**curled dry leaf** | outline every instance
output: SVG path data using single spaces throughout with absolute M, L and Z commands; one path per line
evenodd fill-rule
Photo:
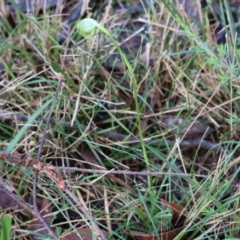
M 185 222 L 186 217 L 183 213 L 184 209 L 183 207 L 177 204 L 170 202 L 167 201 L 163 199 L 161 199 L 161 201 L 165 206 L 169 207 L 172 211 L 172 225 L 176 227 L 176 226 L 178 227 L 182 227 L 184 224 L 184 220 Z

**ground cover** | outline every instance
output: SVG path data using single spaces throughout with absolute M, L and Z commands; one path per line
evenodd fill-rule
M 1 236 L 11 235 L 12 239 L 203 239 L 239 239 L 239 163 L 240 159 L 239 126 L 239 76 L 238 1 L 217 1 L 213 3 L 186 1 L 184 6 L 178 1 L 147 1 L 46 1 L 39 5 L 22 1 L 4 1 L 0 6 L 0 165 L 0 200 Z M 91 25 L 85 22 L 83 31 L 78 29 L 79 20 L 90 17 L 107 30 L 109 34 L 93 27 L 94 33 L 81 36 L 84 31 L 91 31 Z

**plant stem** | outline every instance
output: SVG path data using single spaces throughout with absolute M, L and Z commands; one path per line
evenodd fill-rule
M 116 47 L 128 69 L 128 73 L 132 82 L 133 95 L 135 102 L 136 109 L 137 115 L 137 121 L 139 133 L 139 137 L 142 149 L 143 155 L 146 165 L 147 170 L 148 170 L 150 173 L 151 169 L 149 161 L 147 154 L 146 148 L 144 143 L 142 130 L 141 125 L 141 118 L 140 109 L 138 101 L 137 90 L 137 80 L 135 76 L 134 71 L 129 61 L 126 56 L 123 52 L 119 46 L 118 42 L 117 42 L 108 30 L 101 25 L 97 23 L 97 27 L 109 37 Z M 151 190 L 152 182 L 152 178 L 150 174 L 148 177 L 147 175 L 148 181 L 148 185 Z

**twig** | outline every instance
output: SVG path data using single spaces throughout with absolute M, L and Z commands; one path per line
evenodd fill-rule
M 135 175 L 148 176 L 146 175 L 157 176 L 174 176 L 191 177 L 195 176 L 193 177 L 207 178 L 207 176 L 206 175 L 198 174 L 193 174 L 177 173 L 167 172 L 155 171 L 151 172 L 147 171 L 137 171 L 119 170 L 112 170 L 90 169 L 86 169 L 74 167 L 56 167 L 56 169 L 63 171 L 69 171 L 86 173 L 109 174 L 107 173 L 116 174 Z

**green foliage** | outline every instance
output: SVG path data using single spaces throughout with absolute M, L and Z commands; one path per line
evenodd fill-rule
M 217 239 L 220 230 L 225 239 L 231 239 L 238 230 L 238 187 L 239 163 L 235 157 L 239 151 L 238 131 L 240 106 L 239 67 L 240 51 L 231 37 L 226 44 L 211 44 L 206 31 L 202 34 L 196 34 L 195 23 L 187 21 L 170 1 L 169 1 L 149 1 L 150 8 L 144 9 L 144 17 L 139 17 L 137 22 L 142 21 L 149 27 L 147 42 L 152 45 L 147 56 L 153 60 L 153 65 L 140 67 L 139 58 L 133 54 L 134 64 L 130 60 L 129 53 L 124 50 L 117 40 L 122 31 L 129 32 L 133 38 L 138 29 L 127 29 L 127 18 L 123 28 L 116 19 L 122 18 L 118 13 L 113 17 L 105 16 L 104 27 L 92 18 L 83 19 L 75 25 L 78 35 L 74 31 L 65 45 L 58 44 L 56 37 L 60 21 L 54 13 L 46 11 L 42 17 L 19 15 L 19 24 L 13 29 L 6 21 L 2 21 L 1 31 L 8 32 L 0 35 L 3 39 L 0 47 L 8 61 L 1 59 L 7 75 L 0 90 L 1 107 L 10 111 L 23 113 L 29 116 L 28 121 L 2 121 L 0 125 L 2 149 L 10 153 L 16 150 L 25 156 L 34 156 L 39 144 L 49 107 L 59 79 L 63 79 L 61 88 L 51 120 L 41 160 L 61 166 L 73 166 L 90 168 L 96 163 L 108 170 L 131 169 L 131 162 L 138 171 L 155 171 L 160 173 L 156 176 L 131 176 L 124 174 L 117 176 L 137 192 L 129 194 L 129 190 L 109 178 L 109 174 L 68 172 L 60 172 L 69 184 L 74 187 L 74 193 L 79 196 L 84 192 L 93 194 L 88 198 L 84 193 L 83 198 L 93 217 L 102 222 L 115 222 L 120 231 L 112 231 L 112 235 L 118 239 L 125 239 L 122 229 L 133 230 L 140 221 L 145 231 L 159 233 L 159 227 L 171 228 L 172 210 L 163 208 L 159 199 L 164 198 L 186 208 L 187 224 L 181 234 L 192 233 L 192 238 L 205 239 Z M 68 210 L 77 211 L 74 204 L 53 184 L 52 180 L 45 180 L 41 172 L 37 183 L 43 198 L 47 197 L 56 210 L 54 216 L 61 214 L 69 225 L 68 232 L 77 232 L 78 226 L 64 213 Z M 182 131 L 198 121 L 198 117 L 202 117 L 216 129 L 210 140 L 220 149 L 212 148 L 206 150 L 202 145 L 182 148 Z M 32 169 L 21 169 L 22 175 L 18 172 L 19 168 L 1 162 L 2 176 L 13 185 L 19 194 L 30 194 L 32 179 Z M 118 51 L 118 56 L 114 61 L 122 63 L 123 71 L 116 73 L 102 67 L 105 60 L 111 57 L 109 50 Z M 130 108 L 118 94 L 119 88 L 135 101 L 135 108 Z M 179 126 L 163 124 L 162 118 L 169 116 L 183 119 Z M 100 127 L 102 131 L 96 131 L 98 124 L 95 118 L 106 114 L 110 116 L 103 122 L 108 127 Z M 107 206 L 114 206 L 107 215 L 105 209 L 91 203 L 102 199 Z M 124 134 L 124 140 L 120 141 L 105 137 L 108 132 Z M 89 41 L 100 29 L 104 34 L 97 35 L 91 44 L 79 40 L 78 33 Z M 88 161 L 83 161 L 82 156 L 86 149 L 93 154 Z M 126 143 L 132 135 L 139 139 L 136 143 Z M 227 165 L 236 160 L 234 174 Z M 59 224 L 56 231 L 64 235 L 64 228 Z M 235 35 L 234 23 L 230 21 L 231 34 Z M 12 61 L 13 57 L 20 61 L 19 67 Z M 204 31 L 208 25 L 208 19 L 204 18 Z M 158 3 L 161 14 L 154 7 Z M 109 38 L 113 45 L 106 41 L 105 36 Z M 236 222 L 231 228 L 226 224 Z M 102 16 L 92 12 L 91 16 Z M 70 125 L 75 125 L 74 131 Z
M 139 104 L 138 99 L 137 89 L 138 85 L 136 77 L 134 73 L 134 70 L 129 61 L 127 57 L 119 46 L 118 42 L 114 39 L 113 35 L 104 27 L 100 24 L 99 24 L 93 19 L 87 19 L 89 18 L 81 20 L 78 24 L 77 23 L 79 33 L 83 36 L 90 36 L 95 35 L 96 31 L 96 27 L 97 28 L 99 29 L 109 37 L 116 47 L 121 57 L 127 68 L 131 83 L 132 87 L 133 96 L 136 108 L 136 110 L 137 118 L 136 116 L 141 146 L 143 155 L 148 171 L 151 171 L 151 169 L 148 157 L 146 150 L 145 144 L 143 140 L 143 136 L 141 124 L 141 113 Z M 152 181 L 151 176 L 148 176 L 148 184 L 151 190 Z M 87 26 L 85 30 L 85 25 Z
M 10 240 L 10 236 L 12 224 L 12 216 L 8 214 L 4 215 L 3 215 L 1 219 L 1 225 L 0 236 L 0 240 Z
M 45 108 L 47 108 L 52 101 L 52 99 L 50 99 L 30 117 L 26 124 L 19 130 L 15 137 L 14 137 L 6 150 L 6 152 L 11 153 L 16 145 L 22 137 L 23 135 L 26 131 L 30 124 L 32 124 L 36 119 L 42 112 Z

